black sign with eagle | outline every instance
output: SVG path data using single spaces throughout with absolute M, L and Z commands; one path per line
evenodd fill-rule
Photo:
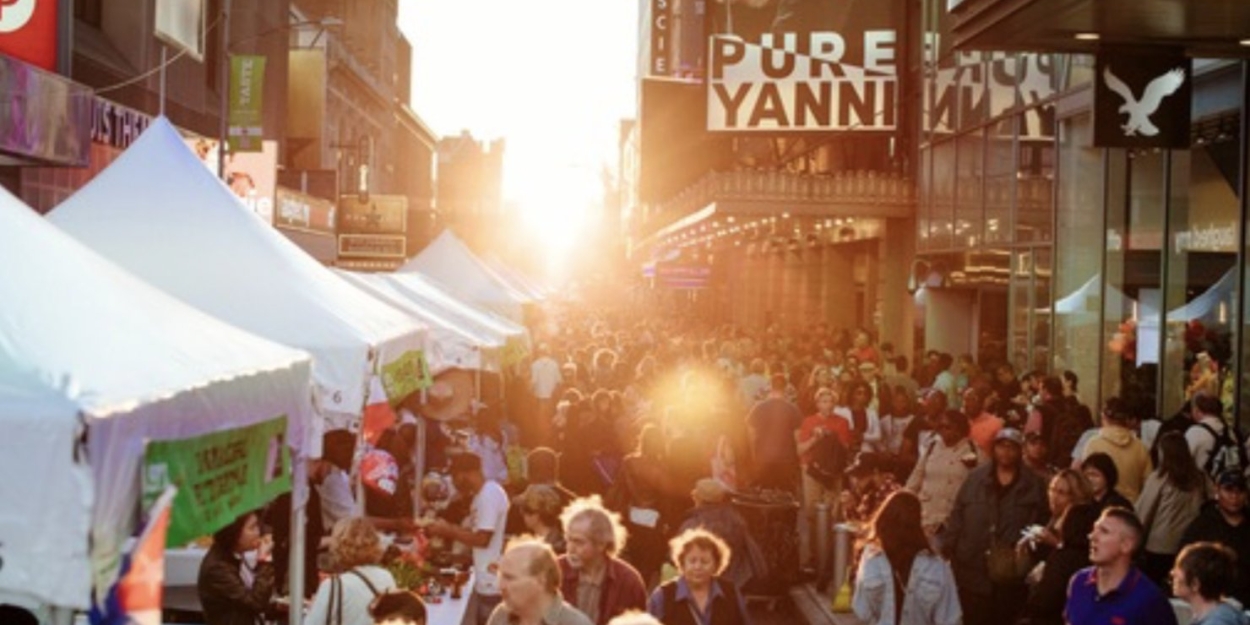
M 1098 147 L 1186 149 L 1190 147 L 1190 131 L 1193 70 L 1191 60 L 1180 54 L 1134 52 L 1103 49 L 1097 58 L 1094 99 L 1095 123 L 1094 143 Z

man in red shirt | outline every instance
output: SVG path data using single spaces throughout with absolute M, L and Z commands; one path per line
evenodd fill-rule
M 833 391 L 828 388 L 820 388 L 815 395 L 817 413 L 804 418 L 796 435 L 797 448 L 802 466 L 803 502 L 803 520 L 800 524 L 800 552 L 804 562 L 814 561 L 813 544 L 817 504 L 823 502 L 829 506 L 831 520 L 838 518 L 838 496 L 841 491 L 841 476 L 833 476 L 833 481 L 823 483 L 811 474 L 810 468 L 819 445 L 833 444 L 840 447 L 844 456 L 853 441 L 849 425 L 845 419 L 833 413 L 835 398 Z

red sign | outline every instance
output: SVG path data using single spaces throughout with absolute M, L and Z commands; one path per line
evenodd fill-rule
M 0 0 L 0 54 L 4 54 L 50 71 L 56 71 L 57 59 L 57 8 L 58 0 Z

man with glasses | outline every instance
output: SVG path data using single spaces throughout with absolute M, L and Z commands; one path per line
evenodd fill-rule
M 1144 543 L 1145 529 L 1133 512 L 1125 508 L 1111 507 L 1103 512 L 1090 535 L 1090 560 L 1093 566 L 1079 571 L 1071 580 L 1064 612 L 1065 620 L 1069 625 L 1177 625 L 1177 619 L 1166 595 L 1139 569 L 1132 564 L 1135 553 Z

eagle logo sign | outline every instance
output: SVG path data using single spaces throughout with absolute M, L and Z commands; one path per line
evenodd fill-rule
M 1121 125 L 1125 136 L 1157 136 L 1160 130 L 1150 121 L 1150 116 L 1156 112 L 1163 98 L 1173 94 L 1181 87 L 1185 80 L 1185 70 L 1181 68 L 1170 70 L 1155 78 L 1146 86 L 1140 99 L 1136 98 L 1128 85 L 1114 74 L 1109 65 L 1104 68 L 1103 77 L 1107 87 L 1122 98 L 1124 102 L 1117 111 L 1129 116 L 1127 122 Z

